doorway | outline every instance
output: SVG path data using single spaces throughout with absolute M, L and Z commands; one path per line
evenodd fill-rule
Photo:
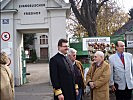
M 48 48 L 40 48 L 40 59 L 44 60 L 48 60 Z

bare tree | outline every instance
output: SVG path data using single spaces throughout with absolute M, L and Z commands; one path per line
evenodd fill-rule
M 80 38 L 86 36 L 88 36 L 88 33 L 87 33 L 85 28 L 80 24 L 72 11 L 71 11 L 68 19 L 67 20 L 67 31 L 68 35 L 73 36 Z
M 97 16 L 99 11 L 101 7 L 104 3 L 105 2 L 109 0 L 99 0 L 102 2 L 98 3 L 97 4 L 97 0 L 83 0 L 82 3 L 78 3 L 82 1 L 80 0 L 81 1 L 75 0 L 69 0 L 69 1 L 71 4 L 72 9 L 76 17 L 81 25 L 87 30 L 88 34 L 89 37 L 93 36 L 97 36 L 96 21 Z M 81 4 L 80 10 L 79 8 L 79 4 Z

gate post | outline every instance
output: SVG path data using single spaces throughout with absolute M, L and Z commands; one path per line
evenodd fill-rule
M 21 55 L 22 53 L 21 57 L 22 61 L 22 79 L 24 85 L 27 81 L 26 74 L 26 56 L 24 50 L 24 48 L 21 49 Z

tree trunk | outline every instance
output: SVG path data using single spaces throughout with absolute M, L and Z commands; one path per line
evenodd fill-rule
M 72 9 L 76 17 L 81 25 L 87 30 L 88 34 L 89 37 L 96 36 L 97 36 L 96 21 L 97 16 L 101 6 L 105 3 L 104 2 L 108 1 L 109 0 L 104 0 L 99 4 L 97 4 L 96 0 L 83 0 L 82 4 L 80 9 L 77 8 L 75 0 L 69 0 L 69 1 L 71 4 Z

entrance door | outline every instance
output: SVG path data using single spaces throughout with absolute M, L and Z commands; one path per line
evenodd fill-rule
M 48 60 L 48 48 L 40 48 L 40 59 Z

